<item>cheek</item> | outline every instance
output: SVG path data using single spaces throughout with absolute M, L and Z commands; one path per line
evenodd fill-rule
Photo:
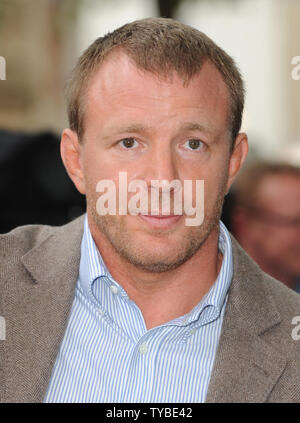
M 225 196 L 227 189 L 226 190 L 227 185 L 228 177 L 227 169 L 222 168 L 224 169 L 221 169 L 217 172 L 212 174 L 204 179 L 204 181 L 205 199 L 209 202 L 214 202 L 215 200 Z
M 92 184 L 95 188 L 98 182 L 105 179 L 113 180 L 117 180 L 118 170 L 110 161 L 105 158 L 105 155 L 101 154 L 101 152 L 91 150 L 86 153 L 83 158 L 83 165 L 85 178 L 90 187 Z

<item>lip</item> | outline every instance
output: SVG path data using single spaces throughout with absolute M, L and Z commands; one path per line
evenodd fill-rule
M 153 227 L 162 228 L 168 228 L 176 224 L 182 217 L 182 215 L 167 215 L 169 216 L 163 215 L 157 215 L 153 216 L 149 215 L 141 215 L 140 213 L 139 217 L 144 221 Z

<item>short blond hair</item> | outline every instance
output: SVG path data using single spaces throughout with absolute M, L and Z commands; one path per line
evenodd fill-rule
M 203 33 L 189 26 L 173 20 L 164 18 L 147 18 L 129 23 L 102 37 L 96 39 L 80 57 L 69 82 L 67 92 L 67 101 L 68 115 L 70 128 L 76 132 L 80 140 L 84 132 L 84 94 L 92 77 L 105 58 L 113 51 L 118 49 L 128 55 L 140 69 L 159 75 L 167 77 L 174 70 L 186 81 L 199 72 L 204 62 L 209 61 L 216 67 L 222 76 L 228 89 L 230 106 L 229 117 L 229 127 L 232 141 L 231 148 L 240 129 L 244 104 L 244 90 L 242 78 L 232 58 Z

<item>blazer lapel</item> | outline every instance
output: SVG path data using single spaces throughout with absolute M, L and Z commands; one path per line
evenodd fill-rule
M 78 274 L 80 259 L 80 249 L 83 230 L 83 219 L 82 217 L 67 225 L 52 230 L 51 235 L 22 257 L 24 268 L 18 284 L 9 287 L 9 296 L 6 300 L 7 334 L 5 345 L 6 352 L 5 356 L 6 390 L 5 394 L 6 402 L 42 402 L 51 376 L 51 372 L 65 331 L 70 310 L 73 300 Z
M 221 336 L 207 395 L 206 402 L 265 402 L 285 367 L 286 359 L 271 345 L 265 342 L 262 335 L 266 331 L 279 324 L 281 320 L 280 315 L 269 291 L 264 283 L 264 274 L 239 246 L 236 241 L 232 239 L 233 246 L 234 268 L 233 280 L 230 288 Z

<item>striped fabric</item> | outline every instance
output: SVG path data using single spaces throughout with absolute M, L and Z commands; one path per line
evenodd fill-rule
M 223 254 L 223 262 L 218 278 L 210 290 L 196 306 L 187 314 L 147 331 L 141 311 L 109 273 L 91 236 L 86 217 L 82 243 L 79 276 L 74 299 L 66 331 L 52 373 L 50 382 L 44 401 L 51 402 L 204 402 L 209 382 L 220 335 L 227 298 L 227 292 L 231 282 L 233 269 L 231 241 L 225 226 L 220 222 L 219 248 Z

